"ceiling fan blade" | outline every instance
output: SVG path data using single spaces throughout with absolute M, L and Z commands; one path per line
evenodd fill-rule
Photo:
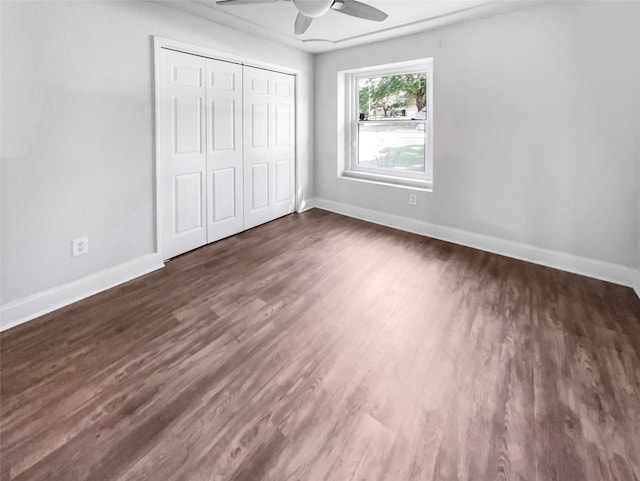
M 279 0 L 219 0 L 215 3 L 223 6 L 246 5 L 252 5 L 266 3 L 274 3 Z
M 308 28 L 311 25 L 313 18 L 305 15 L 299 12 L 295 20 L 294 31 L 296 35 L 303 34 Z
M 388 16 L 386 13 L 376 8 L 356 0 L 336 0 L 331 8 L 341 13 L 364 19 L 376 21 L 384 21 Z

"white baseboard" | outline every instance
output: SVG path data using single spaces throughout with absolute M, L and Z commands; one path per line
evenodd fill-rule
M 633 287 L 636 294 L 640 299 L 640 270 L 635 270 L 634 273 L 634 278 Z
M 372 210 L 334 201 L 319 198 L 307 199 L 306 210 L 314 207 L 355 218 L 390 227 L 505 256 L 570 272 L 635 288 L 640 297 L 640 274 L 626 266 L 601 261 L 537 247 L 530 245 L 497 238 L 390 214 L 383 213 Z
M 640 297 L 640 272 L 624 266 L 545 249 L 461 230 L 385 213 L 319 198 L 312 198 L 304 201 L 298 211 L 303 212 L 314 207 L 374 223 L 482 250 L 546 266 L 631 287 L 635 290 L 636 294 Z M 60 308 L 161 268 L 164 264 L 161 255 L 156 253 L 139 258 L 65 284 L 4 305 L 0 307 L 0 331 L 3 331 Z
M 12 302 L 4 305 L 0 308 L 0 331 L 6 330 L 45 314 L 123 283 L 158 269 L 164 267 L 163 259 L 159 253 L 153 253 L 90 275 L 74 281 Z

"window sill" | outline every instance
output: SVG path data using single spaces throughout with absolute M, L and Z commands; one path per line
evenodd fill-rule
M 339 176 L 340 178 L 348 180 L 388 186 L 410 190 L 429 192 L 433 192 L 433 186 L 432 182 L 428 181 L 376 174 L 360 172 L 358 171 L 344 170 Z

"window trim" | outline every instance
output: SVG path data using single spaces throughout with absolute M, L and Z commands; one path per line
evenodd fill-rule
M 426 58 L 412 61 L 361 68 L 338 73 L 341 81 L 342 95 L 338 95 L 338 101 L 342 97 L 344 101 L 343 107 L 344 117 L 338 126 L 338 136 L 344 138 L 344 144 L 339 137 L 338 172 L 339 177 L 362 180 L 404 187 L 431 190 L 433 183 L 433 58 Z M 358 165 L 358 127 L 363 124 L 390 122 L 425 124 L 425 173 L 395 171 L 391 169 L 362 167 Z M 427 87 L 426 119 L 402 120 L 360 121 L 357 85 L 360 79 L 376 76 L 384 76 L 425 72 Z M 344 135 L 340 132 L 344 128 Z

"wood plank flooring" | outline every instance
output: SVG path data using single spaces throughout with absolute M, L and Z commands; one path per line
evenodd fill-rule
M 374 225 L 319 210 L 295 214 L 174 259 L 165 268 L 1 334 L 1 480 L 305 481 L 546 480 L 640 481 L 640 302 L 630 289 Z

